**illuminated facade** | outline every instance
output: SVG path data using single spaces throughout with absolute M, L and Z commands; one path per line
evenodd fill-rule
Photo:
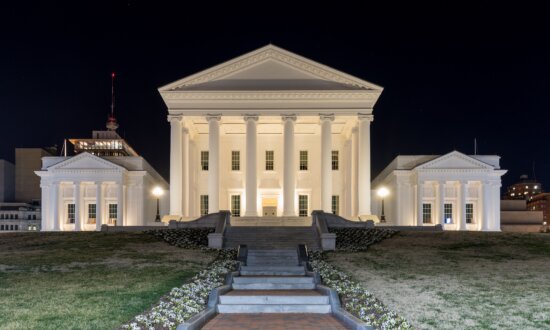
M 529 179 L 529 177 L 525 174 L 520 176 L 520 181 L 508 187 L 507 191 L 503 197 L 503 199 L 523 199 L 528 200 L 532 197 L 542 192 L 542 184 L 533 179 Z

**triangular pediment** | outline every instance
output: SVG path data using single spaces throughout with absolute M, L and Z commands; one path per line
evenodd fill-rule
M 49 172 L 51 170 L 125 170 L 124 168 L 109 161 L 99 157 L 86 152 L 84 152 L 63 161 L 52 166 L 48 168 Z
M 280 48 L 273 45 L 268 45 L 259 49 L 175 82 L 160 88 L 159 91 L 244 91 L 275 90 L 353 90 L 382 91 L 381 87 L 326 66 Z
M 457 151 L 452 152 L 447 154 L 436 158 L 423 164 L 416 167 L 416 169 L 469 169 L 490 170 L 494 169 L 493 166 L 480 161 L 470 156 L 464 154 Z

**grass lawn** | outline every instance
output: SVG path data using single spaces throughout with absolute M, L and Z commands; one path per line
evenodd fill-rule
M 215 254 L 198 250 L 187 250 L 174 247 L 147 234 L 131 233 L 78 232 L 74 233 L 17 233 L 0 235 L 0 329 L 112 329 L 147 309 L 172 288 L 181 284 L 214 259 Z
M 374 246 L 365 252 L 355 253 L 332 252 L 328 254 L 329 261 L 339 268 L 348 272 L 376 296 L 419 329 L 550 329 L 550 234 L 489 233 L 471 232 L 445 232 L 437 233 L 403 232 Z

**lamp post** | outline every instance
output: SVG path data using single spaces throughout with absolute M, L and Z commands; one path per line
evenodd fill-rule
M 159 201 L 160 197 L 164 194 L 164 190 L 161 187 L 157 186 L 152 190 L 152 194 L 157 198 L 157 209 L 156 213 L 155 222 L 159 222 L 161 221 L 159 209 Z
M 381 223 L 385 223 L 386 222 L 385 218 L 384 209 L 384 198 L 388 196 L 389 195 L 389 191 L 386 187 L 382 187 L 377 190 L 377 193 L 380 198 L 381 196 L 382 202 L 382 206 L 380 220 Z

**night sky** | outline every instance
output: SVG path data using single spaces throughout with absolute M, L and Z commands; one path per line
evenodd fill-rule
M 71 4 L 48 1 L 41 4 L 0 5 L 0 157 L 13 161 L 15 147 L 40 147 L 61 144 L 64 138 L 90 137 L 93 129 L 103 129 L 110 104 L 110 72 L 117 72 L 115 114 L 120 124 L 119 133 L 167 179 L 169 171 L 169 129 L 166 108 L 156 88 L 270 43 L 384 87 L 384 91 L 374 110 L 375 120 L 372 126 L 373 177 L 398 154 L 441 154 L 456 150 L 470 154 L 474 149 L 474 137 L 478 142 L 478 154 L 500 154 L 502 167 L 509 170 L 504 179 L 504 185 L 512 183 L 523 173 L 532 175 L 535 163 L 537 179 L 550 190 L 550 152 L 548 135 L 550 102 L 550 29 L 547 11 L 522 2 L 512 7 L 484 3 L 451 5 L 444 1 L 436 5 L 408 7 L 394 3 L 384 9 L 363 0 L 361 8 L 334 1 L 329 5 L 310 4 L 316 8 L 280 2 L 258 2 L 254 5 L 238 5 L 234 1 L 223 7 L 210 3 L 200 8 L 193 2 L 180 1 L 178 6 L 128 1 L 124 2 L 75 1 Z

